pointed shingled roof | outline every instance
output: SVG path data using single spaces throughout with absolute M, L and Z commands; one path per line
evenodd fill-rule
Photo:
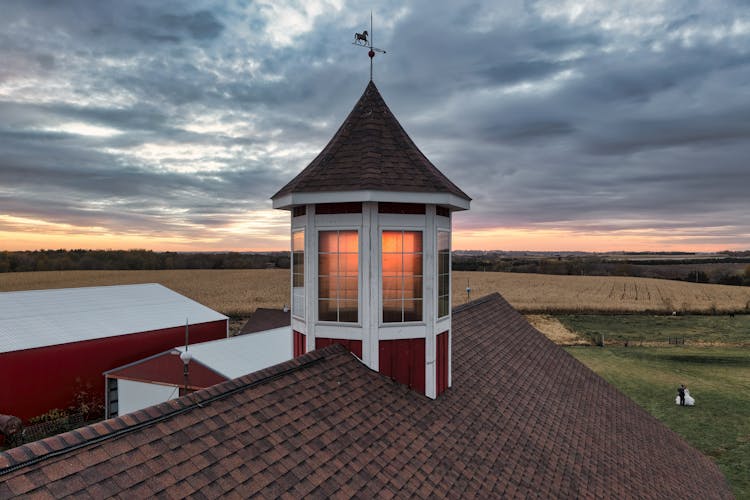
M 339 129 L 321 153 L 300 173 L 273 196 L 273 200 L 294 193 L 356 191 L 377 191 L 451 194 L 469 202 L 469 197 L 434 166 L 412 141 L 384 101 L 374 83 L 370 81 L 363 94 Z

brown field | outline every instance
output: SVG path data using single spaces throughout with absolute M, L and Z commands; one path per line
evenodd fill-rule
M 566 346 L 583 345 L 590 345 L 591 341 L 586 339 L 580 335 L 570 330 L 561 323 L 556 317 L 545 314 L 526 314 L 526 318 L 531 325 L 541 332 L 548 338 L 558 345 Z
M 708 313 L 715 312 L 750 312 L 750 287 L 693 283 L 645 278 L 548 275 L 513 273 L 454 272 L 453 277 L 453 293 L 454 305 L 466 302 L 467 279 L 472 290 L 471 297 L 475 298 L 496 291 L 500 292 L 509 302 L 521 311 L 530 312 L 680 312 Z
M 476 298 L 497 291 L 519 310 L 532 313 L 559 312 L 697 312 L 702 313 L 735 311 L 750 312 L 750 287 L 691 283 L 643 278 L 570 276 L 484 272 L 455 272 L 453 283 L 454 306 L 465 302 L 467 280 L 472 289 L 471 297 Z M 175 270 L 153 271 L 54 271 L 0 274 L 0 291 L 157 282 L 229 316 L 245 317 L 259 307 L 281 307 L 289 302 L 289 270 L 273 269 L 269 270 Z
M 74 287 L 144 283 L 159 283 L 228 316 L 247 316 L 259 307 L 281 307 L 290 300 L 290 288 L 289 271 L 280 269 L 253 269 L 251 270 L 167 270 L 145 271 L 50 271 L 0 274 L 0 291 Z

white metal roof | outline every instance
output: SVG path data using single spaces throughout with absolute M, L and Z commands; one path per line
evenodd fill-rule
M 289 360 L 293 358 L 291 326 L 253 333 L 188 346 L 193 359 L 208 367 L 229 379 L 236 378 L 268 367 Z M 185 350 L 184 345 L 175 348 L 181 352 Z
M 184 325 L 187 319 L 190 324 L 195 324 L 227 319 L 225 316 L 159 284 L 143 284 L 6 292 L 0 293 L 0 353 L 129 334 Z

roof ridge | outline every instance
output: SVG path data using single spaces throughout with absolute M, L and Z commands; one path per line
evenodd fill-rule
M 58 292 L 70 290 L 82 290 L 100 288 L 130 287 L 137 286 L 157 285 L 176 293 L 179 293 L 166 286 L 156 282 L 149 282 L 145 283 L 133 283 L 117 284 L 101 285 L 79 286 L 52 288 L 29 289 L 19 290 L 15 290 L 1 291 L 0 294 L 26 293 L 35 292 L 41 293 L 54 292 Z
M 489 294 L 473 300 L 464 304 L 454 307 L 452 311 L 453 314 L 467 310 L 493 300 L 500 299 L 502 300 L 502 296 L 497 292 L 493 292 Z
M 0 476 L 10 473 L 23 467 L 65 454 L 80 448 L 126 434 L 225 398 L 244 390 L 270 382 L 284 376 L 313 366 L 335 355 L 348 354 L 347 350 L 339 344 L 333 344 L 322 349 L 316 350 L 290 360 L 183 396 L 124 415 L 112 418 L 40 440 L 22 445 L 0 453 Z

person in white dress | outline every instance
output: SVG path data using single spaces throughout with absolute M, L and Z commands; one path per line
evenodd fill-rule
M 694 406 L 695 402 L 694 398 L 690 394 L 688 388 L 682 384 L 681 388 L 684 393 L 684 401 L 683 406 Z M 681 400 L 680 402 L 681 397 L 678 389 L 678 394 L 675 400 L 676 405 L 681 405 Z

